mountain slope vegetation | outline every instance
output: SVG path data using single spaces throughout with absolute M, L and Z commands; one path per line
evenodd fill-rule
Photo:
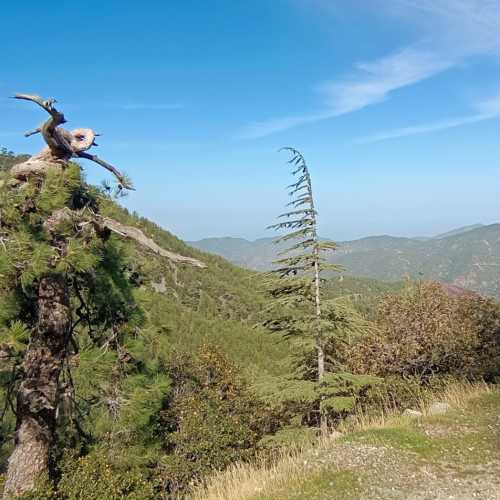
M 67 195 L 85 207 L 76 214 L 95 213 L 140 231 L 163 249 L 203 261 L 205 269 L 177 263 L 153 253 L 132 241 L 111 233 L 98 240 L 73 240 L 62 255 L 67 257 L 68 281 L 75 292 L 71 305 L 74 312 L 71 349 L 61 377 L 64 390 L 58 420 L 60 446 L 57 451 L 59 486 L 54 498 L 125 498 L 125 490 L 145 499 L 155 495 L 143 485 L 175 495 L 196 478 L 239 459 L 252 458 L 263 435 L 271 435 L 287 423 L 300 408 L 292 411 L 281 402 L 265 399 L 294 375 L 295 347 L 283 336 L 271 333 L 262 325 L 266 312 L 265 285 L 263 275 L 237 267 L 222 258 L 194 249 L 153 223 L 121 208 L 105 190 L 83 184 L 78 165 L 72 164 L 61 174 L 49 174 L 43 181 L 36 177 L 22 184 L 11 177 L 9 169 L 27 158 L 4 151 L 0 156 L 3 167 L 0 176 L 0 203 L 4 216 L 1 222 L 0 274 L 3 300 L 0 306 L 0 363 L 2 407 L 0 465 L 4 471 L 13 449 L 16 417 L 14 397 L 23 373 L 22 362 L 29 345 L 34 315 L 30 302 L 39 276 L 46 272 L 53 255 L 47 247 L 44 218 L 50 221 L 53 214 L 68 213 Z M 353 279 L 343 287 L 360 296 L 365 296 Z M 362 283 L 370 300 L 382 291 Z M 88 224 L 77 223 L 64 231 L 77 230 L 77 238 Z M 8 273 L 20 276 L 19 285 Z
M 388 236 L 374 236 L 352 241 L 339 242 L 337 251 L 329 258 L 331 262 L 344 267 L 348 275 L 387 281 L 398 281 L 407 277 L 427 279 L 451 284 L 496 297 L 500 297 L 500 223 L 485 226 L 475 225 L 462 228 L 429 239 L 411 238 L 400 238 Z M 250 242 L 244 239 L 226 238 L 211 238 L 190 243 L 196 247 L 223 256 L 232 262 L 249 269 L 260 270 L 270 269 L 281 247 L 274 244 L 273 238 L 265 238 Z
M 25 373 L 23 363 L 37 333 L 37 303 L 33 301 L 41 276 L 52 275 L 55 269 L 64 276 L 72 294 L 67 304 L 72 314 L 71 337 L 60 378 L 56 425 L 57 437 L 52 459 L 56 465 L 47 481 L 41 481 L 30 499 L 105 500 L 185 497 L 192 484 L 237 462 L 255 462 L 261 455 L 270 459 L 292 444 L 314 440 L 317 433 L 315 416 L 318 393 L 306 345 L 265 325 L 271 320 L 268 294 L 269 276 L 235 266 L 221 257 L 192 248 L 159 226 L 122 208 L 105 188 L 99 189 L 85 184 L 78 165 L 70 162 L 64 170 L 19 182 L 8 168 L 25 159 L 6 152 L 0 156 L 6 166 L 0 174 L 0 385 L 0 469 L 3 474 L 16 443 L 16 395 Z M 456 376 L 446 365 L 450 354 L 467 356 L 474 375 L 495 377 L 500 311 L 496 302 L 473 295 L 450 299 L 439 286 L 379 282 L 374 279 L 345 276 L 327 280 L 322 288 L 332 307 L 324 321 L 339 332 L 324 345 L 329 371 L 328 385 L 335 386 L 335 404 L 328 413 L 330 429 L 353 417 L 358 410 L 377 411 L 389 405 L 399 408 L 416 400 L 420 392 L 442 387 L 448 376 Z M 453 324 L 443 339 L 444 350 L 431 351 L 427 344 L 407 350 L 393 328 L 409 333 L 415 322 L 412 310 L 428 310 L 426 321 L 418 325 L 421 339 L 440 336 L 434 325 L 442 321 L 449 324 L 449 311 L 460 309 L 474 327 L 465 349 L 453 342 Z M 88 223 L 97 216 L 134 229 L 164 250 L 203 261 L 205 268 L 182 264 L 154 253 L 137 242 Z M 370 353 L 382 346 L 384 370 L 370 367 L 353 355 L 362 346 Z M 413 366 L 431 358 L 434 376 L 414 377 Z M 56 227 L 67 240 L 63 252 L 52 251 L 47 242 L 60 243 L 48 229 Z M 393 351 L 398 355 L 398 370 L 388 370 Z M 74 219 L 56 218 L 69 212 Z M 381 310 L 389 321 L 380 321 Z M 485 355 L 493 365 L 482 363 Z M 361 327 L 353 328 L 353 317 Z
M 51 470 L 51 479 L 60 478 L 56 498 L 125 498 L 128 490 L 137 498 L 155 498 L 158 491 L 173 493 L 184 488 L 190 480 L 212 469 L 252 454 L 265 429 L 265 411 L 254 391 L 255 375 L 281 378 L 290 371 L 288 345 L 254 325 L 259 324 L 263 301 L 258 276 L 232 265 L 222 259 L 194 250 L 157 226 L 120 208 L 105 191 L 84 184 L 78 165 L 69 164 L 62 169 L 52 168 L 44 175 L 20 180 L 8 169 L 0 175 L 0 204 L 2 215 L 0 226 L 0 305 L 1 443 L 0 460 L 3 471 L 7 468 L 7 457 L 18 456 L 19 402 L 20 391 L 36 398 L 32 406 L 23 405 L 25 422 L 43 422 L 44 415 L 55 415 L 45 428 L 54 429 L 54 437 L 39 439 L 50 444 L 56 469 Z M 40 290 L 53 277 L 66 295 L 49 293 L 48 297 L 61 297 L 52 310 L 70 324 L 63 337 L 51 331 L 42 337 L 66 356 L 52 390 L 52 379 L 58 361 L 48 363 L 51 378 L 30 390 L 26 377 L 39 373 L 30 366 L 42 334 Z M 203 269 L 156 255 L 135 241 L 106 230 L 98 221 L 112 220 L 141 234 L 165 250 L 189 256 L 199 255 L 205 265 Z M 35 403 L 52 396 L 56 390 L 61 392 L 55 402 Z M 69 339 L 66 348 L 54 343 L 60 338 Z M 102 475 L 111 470 L 112 483 Z M 58 314 L 59 303 L 69 314 Z M 7 159 L 14 165 L 16 158 L 9 154 Z M 37 350 L 43 354 L 50 348 Z

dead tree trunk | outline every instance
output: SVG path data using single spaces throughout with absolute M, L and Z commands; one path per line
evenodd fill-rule
M 32 333 L 29 346 L 23 362 L 23 374 L 17 397 L 17 419 L 14 451 L 9 459 L 5 495 L 17 495 L 33 489 L 37 480 L 49 472 L 50 452 L 55 436 L 56 411 L 58 403 L 59 385 L 59 377 L 71 332 L 71 314 L 68 290 L 64 276 L 58 275 L 44 276 L 40 281 L 38 291 L 38 317 L 36 327 Z

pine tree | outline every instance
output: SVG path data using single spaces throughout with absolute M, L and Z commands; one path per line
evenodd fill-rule
M 366 327 L 364 320 L 342 301 L 325 300 L 322 291 L 323 275 L 325 271 L 338 272 L 340 268 L 326 261 L 326 254 L 336 249 L 335 242 L 319 240 L 317 215 L 310 172 L 303 155 L 294 148 L 283 148 L 291 154 L 292 174 L 297 180 L 287 187 L 292 200 L 287 205 L 290 210 L 278 216 L 284 220 L 268 227 L 275 230 L 290 231 L 275 241 L 279 243 L 290 243 L 290 247 L 280 253 L 281 258 L 275 262 L 276 267 L 270 274 L 275 278 L 270 280 L 269 292 L 272 298 L 270 309 L 271 318 L 266 321 L 266 326 L 293 338 L 301 348 L 302 356 L 299 366 L 299 378 L 282 387 L 283 399 L 287 399 L 292 393 L 296 399 L 314 403 L 322 435 L 328 432 L 328 414 L 334 412 L 341 412 L 352 407 L 355 401 L 354 394 L 369 381 L 343 372 L 335 357 L 335 344 L 350 334 Z M 315 353 L 315 362 L 311 363 L 311 346 Z
M 5 498 L 34 489 L 38 481 L 49 475 L 55 458 L 57 437 L 70 432 L 68 422 L 75 422 L 71 411 L 66 411 L 74 402 L 74 388 L 71 375 L 71 363 L 78 359 L 81 345 L 94 344 L 97 352 L 95 359 L 105 364 L 108 352 L 115 351 L 114 359 L 126 356 L 121 345 L 127 330 L 139 322 L 141 314 L 134 302 L 122 257 L 111 233 L 134 240 L 148 249 L 173 261 L 204 267 L 201 262 L 166 251 L 136 228 L 126 226 L 99 213 L 105 195 L 83 183 L 80 166 L 70 161 L 74 157 L 92 160 L 110 171 L 118 181 L 118 191 L 131 188 L 130 181 L 116 169 L 96 156 L 84 152 L 94 145 L 95 133 L 89 129 L 77 129 L 71 132 L 58 127 L 67 120 L 54 106 L 55 101 L 29 95 L 19 95 L 15 97 L 36 103 L 51 115 L 40 128 L 26 134 L 41 133 L 48 147 L 26 161 L 13 165 L 0 182 L 0 334 L 0 356 L 11 372 L 6 402 L 14 409 L 16 420 L 16 433 L 14 450 L 10 456 L 4 493 Z M 149 394 L 135 392 L 138 400 L 135 408 L 150 405 Z M 160 379 L 155 387 L 150 387 L 151 398 L 158 400 L 165 381 Z

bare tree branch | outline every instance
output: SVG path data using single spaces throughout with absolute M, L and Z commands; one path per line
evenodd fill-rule
M 84 158 L 90 160 L 98 164 L 106 169 L 112 173 L 117 179 L 122 187 L 129 190 L 134 190 L 129 180 L 114 167 L 108 163 L 101 159 L 96 155 L 91 154 L 84 152 L 75 153 L 75 157 Z
M 158 245 L 151 239 L 146 236 L 140 229 L 130 226 L 126 226 L 113 219 L 105 217 L 99 217 L 98 220 L 102 226 L 122 236 L 133 240 L 152 251 L 158 255 L 165 257 L 174 262 L 185 263 L 201 268 L 205 268 L 207 266 L 202 262 L 193 258 L 180 255 L 164 249 Z
M 31 131 L 26 132 L 24 135 L 26 138 L 36 134 L 41 133 L 41 128 L 39 127 Z
M 40 96 L 36 95 L 26 94 L 17 94 L 12 97 L 16 99 L 27 100 L 33 102 L 37 104 L 50 114 L 54 119 L 59 120 L 59 122 L 56 126 L 66 122 L 64 115 L 56 110 L 53 105 L 57 102 L 55 99 L 51 98 L 47 100 L 43 100 Z
M 45 229 L 52 233 L 55 233 L 59 224 L 63 221 L 74 220 L 77 225 L 81 227 L 91 223 L 100 235 L 106 230 L 111 231 L 125 238 L 130 239 L 158 255 L 166 258 L 175 263 L 183 263 L 195 266 L 201 268 L 207 268 L 204 263 L 196 259 L 171 252 L 161 247 L 148 237 L 139 229 L 135 227 L 125 225 L 113 219 L 99 215 L 89 210 L 91 216 L 84 216 L 82 221 L 82 212 L 77 212 L 66 207 L 53 212 L 44 224 Z
M 50 114 L 50 118 L 39 128 L 46 142 L 50 149 L 56 156 L 61 157 L 71 156 L 73 153 L 67 131 L 61 133 L 56 129 L 60 125 L 66 123 L 66 120 L 63 114 L 58 111 L 54 106 L 57 100 L 53 99 L 43 100 L 40 96 L 27 94 L 15 94 L 14 99 L 27 100 L 37 104 Z

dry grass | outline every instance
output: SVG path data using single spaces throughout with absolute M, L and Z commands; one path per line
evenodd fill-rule
M 285 450 L 278 454 L 274 460 L 251 464 L 237 463 L 227 469 L 212 476 L 203 484 L 193 489 L 189 497 L 190 500 L 240 500 L 262 498 L 272 498 L 272 492 L 285 488 L 291 484 L 308 480 L 313 472 L 307 465 L 310 455 L 317 455 L 332 449 L 335 445 L 335 440 L 339 438 L 333 434 L 328 438 L 320 440 L 313 445 Z M 448 403 L 453 408 L 460 408 L 465 406 L 469 400 L 492 390 L 485 384 L 474 384 L 462 382 L 450 384 L 438 397 L 434 396 L 434 401 L 438 400 Z M 375 416 L 371 415 L 359 414 L 341 427 L 343 433 L 398 425 L 403 426 L 409 422 L 409 418 L 393 412 Z M 425 415 L 428 407 L 431 402 L 428 398 L 423 398 L 419 409 Z
M 263 460 L 257 463 L 250 464 L 246 463 L 236 463 L 224 471 L 211 476 L 204 484 L 194 490 L 188 498 L 192 500 L 214 500 L 249 499 L 264 496 L 266 491 L 279 489 L 294 481 L 306 480 L 312 471 L 307 467 L 308 456 L 311 452 L 320 453 L 331 448 L 336 437 L 332 436 L 325 439 L 320 440 L 313 446 L 301 448 L 297 447 L 279 452 L 271 463 L 267 460 Z
M 492 391 L 492 388 L 486 383 L 481 383 L 457 382 L 447 386 L 444 391 L 441 400 L 445 401 L 455 408 L 462 408 L 473 398 Z M 424 413 L 426 409 L 424 408 Z
M 440 393 L 422 391 L 419 395 L 418 402 L 413 409 L 420 411 L 427 416 L 429 406 L 436 401 L 440 401 L 448 403 L 452 407 L 458 409 L 466 405 L 469 400 L 492 390 L 486 383 L 472 383 L 465 381 L 449 383 Z M 402 425 L 410 419 L 395 410 L 389 410 L 375 415 L 359 412 L 340 424 L 338 430 L 343 433 L 346 433 L 382 427 Z

